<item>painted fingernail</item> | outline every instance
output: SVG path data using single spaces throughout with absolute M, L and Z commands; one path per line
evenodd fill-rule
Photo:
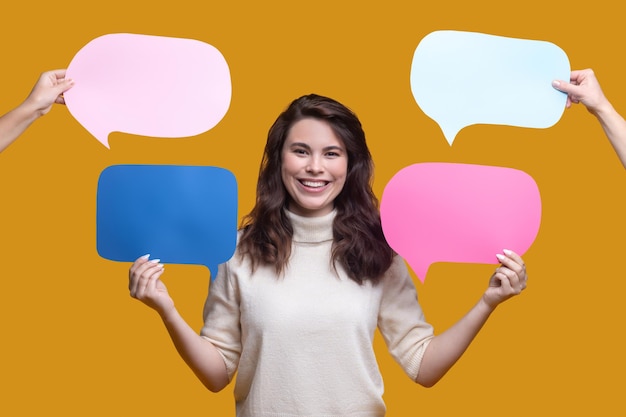
M 158 259 L 153 259 L 148 262 L 155 263 L 159 263 L 160 261 L 160 259 L 156 258 Z
M 502 254 L 496 254 L 496 257 L 499 258 L 497 259 L 501 261 L 502 260 L 505 258 Z
M 150 256 L 150 254 L 146 254 L 142 256 L 141 255 L 140 259 L 148 259 Z
M 511 255 L 512 253 L 512 251 L 507 249 L 503 249 L 503 252 L 507 255 Z

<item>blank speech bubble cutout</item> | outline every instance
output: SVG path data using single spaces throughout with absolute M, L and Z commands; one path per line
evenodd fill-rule
M 229 259 L 235 251 L 237 232 L 237 184 L 234 175 L 228 170 L 216 167 L 160 165 L 116 165 L 106 168 L 100 175 L 97 194 L 97 251 L 100 256 L 113 261 L 132 262 L 139 257 L 148 253 L 166 263 L 206 265 L 209 269 L 213 280 L 217 270 L 217 265 Z
M 96 38 L 83 47 L 73 58 L 67 69 L 66 76 L 75 80 L 75 86 L 64 94 L 66 104 L 73 117 L 104 145 L 109 148 L 108 135 L 114 131 L 144 136 L 168 138 L 194 136 L 209 130 L 223 118 L 229 108 L 232 90 L 229 68 L 225 59 L 215 47 L 197 40 L 134 34 L 110 34 Z
M 381 202 L 381 218 L 384 235 L 391 247 L 407 261 L 420 280 L 424 282 L 429 266 L 436 262 L 480 263 L 497 264 L 496 254 L 507 248 L 522 256 L 534 241 L 539 229 L 541 217 L 541 201 L 537 184 L 528 174 L 515 169 L 490 166 L 449 163 L 419 163 L 407 167 L 398 172 L 385 187 Z
M 438 123 L 450 146 L 461 128 L 475 124 L 491 124 L 535 128 L 547 128 L 558 122 L 565 108 L 566 95 L 554 89 L 551 84 L 554 79 L 569 79 L 570 67 L 568 58 L 562 49 L 549 42 L 510 38 L 471 32 L 447 31 L 435 31 L 423 38 L 416 49 L 413 58 L 410 77 L 412 93 L 417 103 L 424 113 Z

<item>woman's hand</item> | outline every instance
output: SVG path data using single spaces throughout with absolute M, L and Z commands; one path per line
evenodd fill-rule
M 567 94 L 566 107 L 569 108 L 573 104 L 581 103 L 593 114 L 597 113 L 601 109 L 608 106 L 609 104 L 592 69 L 579 70 L 571 71 L 570 82 L 559 80 L 553 81 L 553 87 Z
M 162 316 L 173 309 L 174 305 L 173 301 L 169 295 L 165 284 L 159 279 L 164 271 L 164 265 L 159 263 L 159 259 L 149 260 L 149 255 L 144 255 L 136 260 L 131 267 L 129 271 L 129 288 L 131 297 L 139 300 L 156 311 Z
M 525 264 L 521 257 L 514 252 L 509 250 L 504 250 L 502 254 L 496 255 L 501 264 L 496 270 L 490 279 L 488 288 L 483 295 L 483 300 L 490 308 L 494 309 L 502 302 L 512 297 L 521 293 L 527 286 L 527 276 Z
M 55 103 L 60 104 L 65 104 L 63 93 L 69 89 L 74 85 L 74 81 L 65 77 L 66 69 L 59 69 L 44 72 L 40 76 L 29 95 L 24 102 L 24 105 L 36 112 L 38 116 L 47 114 Z

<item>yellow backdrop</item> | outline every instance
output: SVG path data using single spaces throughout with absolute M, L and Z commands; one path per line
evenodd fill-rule
M 293 97 L 312 92 L 331 96 L 351 106 L 362 119 L 377 166 L 375 187 L 379 197 L 385 184 L 399 169 L 417 162 L 459 162 L 510 167 L 530 173 L 540 188 L 544 210 L 537 240 L 525 255 L 530 279 L 527 291 L 499 308 L 462 359 L 436 387 L 427 390 L 412 383 L 394 363 L 378 337 L 376 347 L 385 382 L 389 417 L 416 415 L 612 415 L 622 407 L 621 376 L 626 372 L 625 343 L 621 334 L 626 286 L 622 266 L 626 228 L 626 174 L 594 118 L 579 106 L 567 111 L 552 129 L 480 125 L 463 128 L 450 148 L 436 123 L 421 112 L 410 92 L 409 73 L 412 56 L 419 41 L 430 32 L 447 29 L 550 41 L 567 52 L 573 70 L 592 66 L 614 106 L 626 113 L 626 101 L 622 98 L 624 22 L 620 2 L 472 1 L 431 2 L 389 1 L 246 2 L 236 1 L 124 1 L 90 2 L 70 0 L 61 3 L 15 1 L 3 5 L 1 30 L 3 89 L 0 114 L 20 103 L 43 70 L 66 67 L 79 49 L 99 35 L 124 32 L 197 39 L 218 47 L 230 65 L 233 84 L 232 106 L 216 128 L 191 139 L 157 139 L 112 133 L 110 151 L 99 143 L 60 105 L 36 123 L 0 156 L 1 286 L 0 415 L 109 416 L 234 415 L 232 385 L 217 395 L 206 391 L 176 353 L 157 315 L 127 294 L 127 264 L 100 259 L 95 249 L 95 208 L 97 179 L 104 168 L 117 164 L 219 165 L 237 174 L 242 215 L 252 207 L 258 166 L 268 126 Z M 433 264 L 424 284 L 415 279 L 425 314 L 439 332 L 447 328 L 478 300 L 494 267 L 490 265 Z M 198 329 L 209 276 L 205 267 L 170 265 L 164 278 L 182 314 Z M 501 88 L 515 90 L 515 79 Z

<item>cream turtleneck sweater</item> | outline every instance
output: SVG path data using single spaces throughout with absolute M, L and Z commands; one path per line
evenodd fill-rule
M 211 284 L 205 307 L 205 324 L 200 334 L 211 341 L 221 352 L 231 379 L 238 372 L 234 391 L 238 417 L 337 417 L 341 416 L 384 417 L 383 384 L 372 347 L 374 332 L 378 327 L 391 353 L 413 380 L 417 375 L 424 350 L 433 335 L 433 329 L 425 320 L 417 300 L 416 291 L 403 259 L 398 256 L 378 285 L 360 285 L 349 279 L 341 265 L 334 270 L 331 263 L 332 227 L 335 211 L 323 217 L 303 217 L 287 212 L 294 229 L 291 258 L 283 277 L 277 277 L 272 266 L 260 266 L 252 274 L 249 261 L 236 255 L 220 266 L 216 278 Z

